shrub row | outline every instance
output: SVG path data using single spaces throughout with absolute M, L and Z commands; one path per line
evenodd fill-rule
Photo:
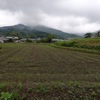
M 86 42 L 86 40 L 82 41 L 84 40 L 76 40 L 62 41 L 56 42 L 55 45 L 63 46 L 70 47 L 80 48 L 87 49 L 91 49 L 100 51 L 100 46 L 99 41 L 100 43 L 100 38 L 97 44 L 97 40 L 95 44 L 96 45 L 92 45 L 93 39 L 91 40 Z M 85 42 L 87 43 L 82 43 Z M 91 41 L 92 41 L 92 42 L 91 43 Z M 95 41 L 94 40 L 94 42 L 95 42 Z M 98 44 L 99 44 L 99 45 L 98 45 Z

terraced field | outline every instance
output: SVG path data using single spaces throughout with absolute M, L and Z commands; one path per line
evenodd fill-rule
M 37 44 L 29 43 L 15 44 L 11 43 L 13 44 L 0 44 L 1 49 L 0 50 L 0 83 L 5 83 L 10 85 L 11 86 L 15 85 L 16 84 L 21 83 L 26 87 L 31 87 L 37 84 L 39 84 L 41 83 L 49 85 L 56 84 L 60 83 L 65 84 L 72 81 L 74 82 L 78 82 L 84 87 L 89 86 L 92 84 L 99 84 L 100 82 L 100 55 L 84 53 L 75 51 L 71 51 L 64 49 L 56 48 L 52 47 L 47 44 Z M 60 90 L 58 88 L 58 93 L 57 95 L 55 91 L 55 95 L 53 96 L 51 94 L 51 97 L 54 97 L 59 95 L 64 93 L 63 92 L 59 94 Z M 37 99 L 26 99 L 29 100 L 39 100 Z M 71 99 L 64 99 L 67 100 L 73 100 Z M 39 99 L 40 100 L 44 100 L 46 99 Z M 51 99 L 50 100 L 55 100 L 57 99 Z M 79 100 L 84 100 L 82 99 L 76 99 Z M 51 92 L 50 93 L 48 96 L 50 96 Z M 61 100 L 65 100 L 63 99 L 58 99 Z M 45 100 L 49 100 L 49 99 L 47 99 Z M 65 89 L 64 92 L 65 94 Z M 39 93 L 37 96 L 38 97 Z M 63 95 L 61 96 L 64 97 Z M 73 97 L 68 97 L 71 98 Z

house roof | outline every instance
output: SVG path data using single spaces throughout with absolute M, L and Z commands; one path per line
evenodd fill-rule
M 14 36 L 8 36 L 5 38 L 10 39 L 18 39 L 18 37 Z

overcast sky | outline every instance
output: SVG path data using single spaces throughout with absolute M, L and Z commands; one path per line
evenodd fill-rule
M 40 25 L 40 24 L 51 27 L 67 32 L 74 33 L 78 33 L 78 34 L 87 32 L 91 32 L 96 31 L 100 29 L 100 0 L 0 0 L 0 27 L 3 26 L 13 25 L 21 23 L 21 24 L 32 25 Z

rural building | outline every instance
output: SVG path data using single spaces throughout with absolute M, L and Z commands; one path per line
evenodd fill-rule
M 0 37 L 0 43 L 11 42 L 9 41 L 14 42 L 19 42 L 19 38 L 17 37 L 8 36 L 6 37 Z
M 27 38 L 24 38 L 20 39 L 20 42 L 26 42 L 27 40 Z
M 62 41 L 66 41 L 65 40 L 61 39 L 52 39 L 52 42 Z
M 8 39 L 17 40 L 20 38 L 13 36 L 7 36 L 6 38 Z
M 5 42 L 3 41 L 3 37 L 0 37 L 0 43 L 1 43 Z
M 12 41 L 10 42 L 18 42 L 19 38 L 15 36 L 8 36 L 5 38 L 9 41 L 8 42 Z
M 0 37 L 0 43 L 3 43 L 8 40 L 6 37 Z

